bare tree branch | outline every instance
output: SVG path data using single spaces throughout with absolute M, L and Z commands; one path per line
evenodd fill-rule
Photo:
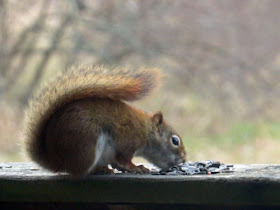
M 45 0 L 44 0 L 41 7 L 40 12 L 40 16 L 36 19 L 35 20 L 31 26 L 24 29 L 20 34 L 18 38 L 13 45 L 14 46 L 11 46 L 7 56 L 8 60 L 3 67 L 5 71 L 3 75 L 5 78 L 9 73 L 10 75 L 12 71 L 10 68 L 16 58 L 17 55 L 21 48 L 25 45 L 27 40 L 31 37 L 32 44 L 36 43 L 36 41 L 39 37 L 39 33 L 34 33 L 41 30 L 44 26 L 44 21 L 46 20 L 47 16 L 47 12 L 46 12 L 49 6 L 50 2 L 51 1 Z M 25 66 L 17 66 L 15 72 L 11 74 L 11 78 L 18 77 L 19 70 L 23 70 Z M 22 64 L 26 61 L 21 61 L 23 62 Z
M 37 86 L 44 72 L 46 66 L 54 51 L 56 51 L 57 47 L 63 36 L 66 28 L 71 21 L 72 17 L 71 15 L 66 15 L 68 16 L 64 16 L 63 19 L 61 23 L 58 27 L 53 36 L 51 43 L 49 47 L 45 52 L 42 57 L 41 61 L 37 66 L 35 70 L 35 74 L 29 87 L 28 87 L 26 92 L 22 98 L 22 102 L 25 104 L 27 103 L 28 99 L 30 96 L 35 87 Z

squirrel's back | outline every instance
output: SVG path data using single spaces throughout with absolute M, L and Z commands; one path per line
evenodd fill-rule
M 47 157 L 44 138 L 46 127 L 51 117 L 60 109 L 64 106 L 70 103 L 81 99 L 90 98 L 106 98 L 116 100 L 132 101 L 142 98 L 158 86 L 161 75 L 157 69 L 139 69 L 134 71 L 124 68 L 107 69 L 103 67 L 89 66 L 83 66 L 75 69 L 71 69 L 65 73 L 60 74 L 52 81 L 40 89 L 30 102 L 27 111 L 26 109 L 25 127 L 25 142 L 27 147 L 27 151 L 31 158 L 40 164 L 45 165 Z

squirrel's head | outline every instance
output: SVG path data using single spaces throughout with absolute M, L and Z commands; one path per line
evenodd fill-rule
M 167 169 L 173 166 L 177 165 L 186 161 L 186 153 L 185 148 L 182 141 L 180 137 L 175 130 L 164 121 L 163 116 L 161 112 L 156 112 L 151 118 L 152 126 L 152 130 L 150 135 L 150 139 L 147 150 L 145 155 L 148 160 L 154 164 L 162 169 Z

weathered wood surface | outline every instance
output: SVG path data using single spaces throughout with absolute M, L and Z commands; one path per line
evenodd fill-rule
M 67 175 L 50 173 L 31 163 L 0 163 L 0 202 L 81 202 L 104 203 L 138 203 L 170 204 L 174 203 L 178 204 L 199 205 L 257 205 L 280 206 L 280 165 L 235 165 L 235 172 L 228 174 L 182 176 L 148 175 L 122 174 L 90 176 L 80 179 L 73 179 Z

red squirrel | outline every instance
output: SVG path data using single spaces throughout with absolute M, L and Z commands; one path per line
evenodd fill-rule
M 112 173 L 112 169 L 108 168 L 108 164 L 121 171 L 141 173 L 150 172 L 143 165 L 137 166 L 131 161 L 134 156 L 139 156 L 143 157 L 160 168 L 165 169 L 186 161 L 186 153 L 182 140 L 175 130 L 164 120 L 162 113 L 148 114 L 127 104 L 125 101 L 132 101 L 140 99 L 149 93 L 159 85 L 162 75 L 160 71 L 154 68 L 133 70 L 122 68 L 109 69 L 104 67 L 98 67 L 89 65 L 71 69 L 65 73 L 59 75 L 40 89 L 30 101 L 25 115 L 25 137 L 26 149 L 31 159 L 43 167 L 54 172 L 65 172 L 78 177 L 93 173 Z

